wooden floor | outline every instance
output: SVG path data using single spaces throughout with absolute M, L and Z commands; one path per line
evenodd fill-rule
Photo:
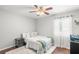
M 15 47 L 13 47 L 0 51 L 0 54 L 4 54 L 9 51 L 16 49 Z
M 54 54 L 70 54 L 70 50 L 69 49 L 61 48 L 57 47 L 53 53 Z
M 52 54 L 70 54 L 70 50 L 63 48 L 58 48 L 58 46 Z M 16 49 L 16 48 L 13 47 L 11 48 L 0 51 L 0 54 L 4 54 L 9 51 Z

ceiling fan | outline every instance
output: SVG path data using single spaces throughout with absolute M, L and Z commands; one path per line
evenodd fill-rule
M 33 11 L 28 11 L 31 13 L 35 12 L 37 15 L 38 16 L 43 15 L 44 14 L 49 15 L 49 12 L 47 11 L 54 9 L 51 7 L 45 8 L 41 6 L 34 5 L 34 7 L 35 7 Z

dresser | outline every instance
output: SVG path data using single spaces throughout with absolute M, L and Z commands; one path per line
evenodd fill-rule
M 70 46 L 70 53 L 73 54 L 79 54 L 79 42 L 77 41 L 71 41 Z
M 79 54 L 79 35 L 71 35 L 71 39 L 70 46 L 70 53 L 73 54 Z

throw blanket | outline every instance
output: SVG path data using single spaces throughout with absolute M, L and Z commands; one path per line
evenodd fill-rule
M 46 44 L 43 40 L 39 41 L 41 40 L 36 41 L 39 42 L 42 46 L 41 50 L 42 48 L 43 50 L 43 52 L 46 53 Z

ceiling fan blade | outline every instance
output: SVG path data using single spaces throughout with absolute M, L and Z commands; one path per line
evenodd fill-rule
M 30 13 L 35 12 L 37 11 L 29 11 Z
M 52 10 L 54 8 L 50 7 L 48 8 L 44 9 L 46 10 Z
M 47 12 L 43 12 L 47 15 L 49 15 L 49 13 Z
M 39 7 L 37 5 L 33 5 L 37 8 Z

